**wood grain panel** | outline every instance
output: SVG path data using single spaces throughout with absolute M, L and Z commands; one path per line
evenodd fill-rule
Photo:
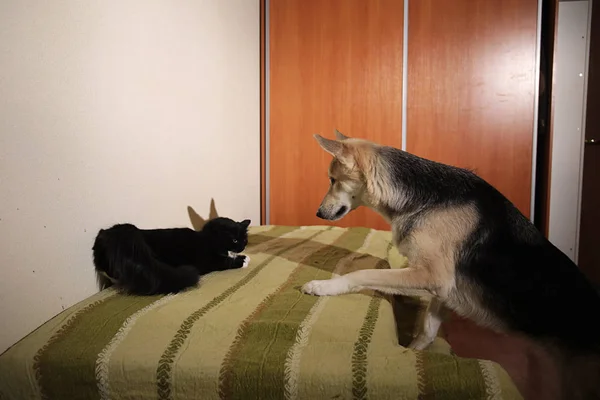
M 315 215 L 328 186 L 327 170 L 331 157 L 318 146 L 312 135 L 316 132 L 331 138 L 335 128 L 350 136 L 361 137 L 399 147 L 401 143 L 403 0 L 271 0 L 269 20 L 270 126 L 270 223 L 292 225 L 328 224 Z M 334 224 L 341 226 L 364 226 L 382 229 L 389 228 L 382 218 L 366 208 L 360 208 Z
M 407 151 L 436 161 L 472 169 L 506 195 L 526 216 L 530 215 L 532 164 L 536 54 L 537 0 L 417 0 L 409 3 L 407 137 Z

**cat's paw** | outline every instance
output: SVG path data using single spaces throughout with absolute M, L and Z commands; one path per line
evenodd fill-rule
M 248 266 L 250 262 L 250 257 L 248 256 L 244 256 L 245 258 L 244 262 L 241 268 L 245 268 L 248 267 Z
M 234 261 L 234 268 L 246 268 L 249 264 L 250 259 L 249 257 L 244 255 L 239 255 L 241 256 L 237 256 Z

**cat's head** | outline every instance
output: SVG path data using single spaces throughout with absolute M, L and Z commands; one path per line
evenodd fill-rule
M 237 253 L 243 252 L 248 242 L 248 227 L 251 221 L 250 220 L 246 220 L 239 222 L 234 221 L 228 218 L 219 217 L 206 222 L 202 230 L 206 235 L 208 241 L 210 241 L 215 250 L 220 253 L 226 253 L 230 251 Z

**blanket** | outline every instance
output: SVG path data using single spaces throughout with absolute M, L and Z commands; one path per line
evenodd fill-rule
M 406 259 L 392 246 L 390 233 L 363 228 L 260 226 L 250 228 L 249 243 L 245 253 L 251 257 L 249 268 L 211 273 L 203 278 L 199 286 L 178 294 L 159 296 L 126 296 L 108 288 L 65 310 L 0 355 L 0 399 L 366 399 L 518 399 L 522 398 L 505 371 L 492 361 L 457 358 L 443 339 L 439 338 L 426 351 L 413 351 L 398 344 L 398 337 L 412 338 L 420 309 L 410 306 L 420 303 L 413 301 L 399 306 L 400 322 L 396 323 L 391 299 L 370 291 L 333 297 L 318 297 L 302 294 L 299 289 L 305 282 L 364 268 L 402 268 Z

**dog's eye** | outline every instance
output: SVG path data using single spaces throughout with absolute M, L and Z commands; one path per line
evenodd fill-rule
M 332 177 L 328 178 L 330 179 L 331 186 L 332 185 L 334 184 L 336 180 L 333 178 Z

